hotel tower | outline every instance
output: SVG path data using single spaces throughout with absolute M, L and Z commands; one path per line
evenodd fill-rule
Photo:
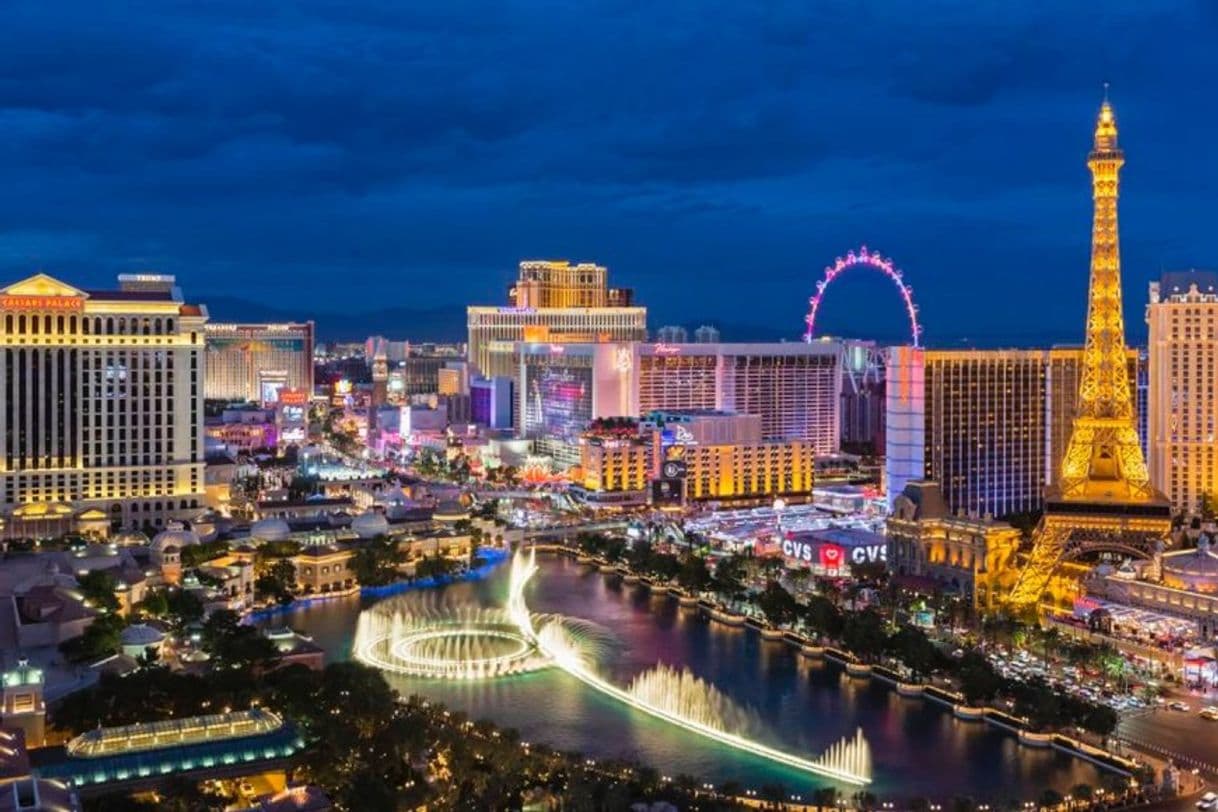
M 86 529 L 103 533 L 111 526 L 162 526 L 169 518 L 188 518 L 201 510 L 203 494 L 202 378 L 205 308 L 185 303 L 171 275 L 120 275 L 118 290 L 81 290 L 42 273 L 6 287 L 0 294 L 0 501 L 6 538 L 43 537 Z

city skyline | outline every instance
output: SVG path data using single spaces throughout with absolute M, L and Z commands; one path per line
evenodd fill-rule
M 914 289 L 929 345 L 1078 342 L 1085 301 L 1088 207 L 1079 137 L 1109 79 L 1135 161 L 1126 172 L 1123 222 L 1126 310 L 1131 341 L 1141 341 L 1147 286 L 1162 270 L 1217 264 L 1203 201 L 1215 169 L 1201 161 L 1211 111 L 1177 88 L 1213 70 L 1214 57 L 1196 46 L 1218 22 L 1203 4 L 1179 2 L 1169 8 L 1066 12 L 946 10 L 911 20 L 898 3 L 873 12 L 726 9 L 703 20 L 679 7 L 624 15 L 600 8 L 529 15 L 519 9 L 367 12 L 304 7 L 290 18 L 215 7 L 114 20 L 83 6 L 73 16 L 20 9 L 3 35 L 10 82 L 0 83 L 0 104 L 8 122 L 10 206 L 0 208 L 0 266 L 10 280 L 39 270 L 95 285 L 124 270 L 173 272 L 201 301 L 242 299 L 309 316 L 319 287 L 327 288 L 325 310 L 350 315 L 390 307 L 444 311 L 469 303 L 496 304 L 520 259 L 558 257 L 604 264 L 650 311 L 649 325 L 718 321 L 737 328 L 734 340 L 800 335 L 807 300 L 825 264 L 863 243 L 895 259 Z M 820 316 L 822 331 L 888 339 L 902 335 L 901 302 L 882 277 L 859 273 L 835 287 Z M 614 62 L 597 58 L 589 43 L 613 43 Z M 212 309 L 219 320 L 252 318 L 233 307 Z M 1038 302 L 1038 282 L 1055 286 L 1054 301 Z M 1172 40 L 1170 60 L 1149 38 Z

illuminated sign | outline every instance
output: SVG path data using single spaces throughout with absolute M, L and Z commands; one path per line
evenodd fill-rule
M 285 405 L 306 405 L 309 400 L 309 396 L 304 390 L 296 389 L 285 389 L 279 390 L 279 403 Z
M 550 334 L 550 328 L 546 325 L 526 325 L 523 329 L 523 341 L 537 343 L 548 341 Z
M 351 393 L 352 389 L 352 384 L 350 380 L 346 379 L 342 379 L 335 383 L 334 388 L 335 394 L 344 395 Z
M 681 347 L 676 345 L 661 343 L 655 344 L 653 349 L 655 354 L 660 355 L 673 355 L 681 353 Z
M 0 298 L 0 308 L 8 310 L 45 310 L 78 312 L 83 311 L 84 299 L 80 297 L 70 296 L 5 295 Z
M 815 559 L 825 569 L 841 569 L 844 563 L 859 564 L 871 562 L 887 563 L 887 549 L 885 544 L 862 545 L 848 548 L 836 544 L 807 542 L 785 539 L 782 543 L 782 553 L 786 557 L 809 563 Z

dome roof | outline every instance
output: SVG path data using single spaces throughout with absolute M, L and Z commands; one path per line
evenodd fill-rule
M 214 514 L 203 514 L 193 520 L 191 524 L 192 528 L 200 538 L 205 541 L 213 541 L 217 534 L 216 517 Z
M 137 546 L 149 544 L 149 537 L 144 533 L 137 530 L 125 530 L 113 537 L 112 542 L 121 546 Z
M 159 630 L 147 624 L 134 624 L 124 629 L 120 634 L 120 643 L 125 646 L 146 646 L 160 644 L 165 638 L 165 634 Z
M 440 521 L 454 522 L 464 520 L 469 518 L 470 514 L 469 510 L 456 500 L 445 500 L 440 502 L 433 513 L 433 520 Z
M 1202 536 L 1196 549 L 1183 551 L 1163 556 L 1162 567 L 1164 581 L 1173 586 L 1205 592 L 1218 592 L 1218 555 L 1211 551 L 1208 538 Z
M 250 528 L 250 537 L 260 541 L 282 541 L 289 538 L 291 534 L 291 529 L 287 522 L 280 518 L 266 518 L 254 522 Z
M 166 529 L 155 536 L 151 543 L 151 548 L 154 553 L 162 552 L 168 549 L 180 549 L 184 547 L 199 544 L 200 540 L 197 534 L 190 530 L 186 530 L 179 523 L 171 523 Z
M 385 516 L 379 512 L 369 510 L 355 517 L 351 523 L 351 529 L 362 539 L 370 539 L 386 534 L 389 528 L 389 524 Z

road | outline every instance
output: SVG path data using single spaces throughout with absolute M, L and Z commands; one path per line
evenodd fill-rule
M 1198 716 L 1199 706 L 1194 700 L 1188 713 L 1160 708 L 1122 717 L 1116 735 L 1159 755 L 1171 758 L 1185 769 L 1200 768 L 1211 783 L 1218 781 L 1218 749 L 1214 746 L 1218 738 L 1218 722 L 1205 720 Z

